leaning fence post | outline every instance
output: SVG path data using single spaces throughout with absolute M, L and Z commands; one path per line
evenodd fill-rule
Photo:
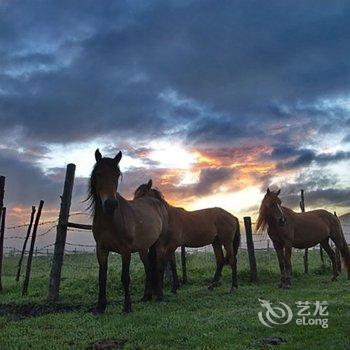
M 27 264 L 25 278 L 23 283 L 22 294 L 22 295 L 26 295 L 28 290 L 29 281 L 30 277 L 31 269 L 33 255 L 35 243 L 37 230 L 39 223 L 42 210 L 44 203 L 42 199 L 39 204 L 38 211 L 36 216 L 32 234 L 31 242 L 30 247 Z
M 244 222 L 246 234 L 247 245 L 249 261 L 250 269 L 250 281 L 253 282 L 257 282 L 258 279 L 257 274 L 256 258 L 255 257 L 254 245 L 252 233 L 252 227 L 251 218 L 249 217 L 244 217 Z
M 36 211 L 35 206 L 32 206 L 32 210 L 31 214 L 30 221 L 27 231 L 26 237 L 23 245 L 21 255 L 19 260 L 16 278 L 17 283 L 19 280 L 21 269 L 23 259 L 25 252 L 26 246 L 29 238 L 33 223 L 34 219 L 35 211 Z
M 305 249 L 304 252 L 303 260 L 304 262 L 304 273 L 307 274 L 308 274 L 308 249 Z M 305 202 L 304 193 L 304 189 L 301 189 L 301 199 L 299 205 L 300 203 L 300 208 L 302 212 L 305 212 Z
M 74 182 L 75 168 L 76 168 L 74 164 L 68 164 L 67 166 L 63 194 L 61 198 L 61 204 L 57 228 L 56 238 L 53 258 L 50 276 L 48 299 L 50 301 L 54 301 L 58 300 L 61 275 L 61 267 L 62 269 L 64 251 L 67 233 L 67 227 L 71 202 L 73 188 Z
M 181 255 L 182 273 L 182 283 L 184 284 L 188 282 L 187 276 L 186 259 L 186 255 L 185 246 L 181 246 Z
M 2 269 L 3 255 L 3 251 L 4 237 L 5 231 L 6 213 L 6 207 L 2 207 L 2 211 L 0 213 L 1 218 L 0 237 L 0 291 L 1 293 L 3 289 L 2 286 L 2 277 L 1 279 L 2 273 Z

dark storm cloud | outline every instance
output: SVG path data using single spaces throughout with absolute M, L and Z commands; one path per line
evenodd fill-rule
M 350 206 L 350 189 L 340 189 L 328 188 L 324 189 L 318 189 L 305 192 L 305 201 L 306 207 L 321 208 L 326 208 L 331 211 L 338 207 L 343 207 L 345 208 Z M 281 195 L 283 201 L 283 205 L 294 207 L 298 207 L 300 199 L 300 193 L 293 193 L 295 194 L 284 195 L 286 196 Z
M 0 107 L 1 143 L 12 149 L 23 148 L 25 156 L 0 150 L 0 171 L 9 177 L 11 200 L 30 205 L 41 196 L 54 203 L 61 190 L 62 169 L 51 169 L 49 176 L 32 164 L 48 152 L 47 144 L 88 140 L 100 136 L 121 146 L 129 138 L 146 143 L 164 136 L 175 136 L 197 148 L 213 150 L 213 155 L 225 148 L 241 147 L 243 160 L 250 152 L 248 146 L 259 143 L 273 148 L 272 154 L 264 158 L 278 162 L 278 169 L 299 169 L 313 164 L 322 165 L 349 159 L 349 152 L 326 154 L 304 148 L 302 143 L 322 139 L 325 134 L 342 132 L 350 127 L 350 121 L 345 104 L 333 102 L 350 94 L 350 4 L 346 1 L 268 1 L 175 1 L 146 3 L 113 1 L 98 2 L 42 1 L 0 2 Z M 202 169 L 198 185 L 182 186 L 166 185 L 169 193 L 184 196 L 212 194 L 216 187 L 230 180 L 232 169 L 223 167 L 218 169 Z M 135 169 L 127 171 L 121 190 L 128 194 L 141 183 L 154 176 L 160 183 L 167 169 Z M 148 157 L 149 149 L 127 149 L 130 156 L 144 158 L 144 164 L 153 167 L 159 165 Z M 77 179 L 78 198 L 85 196 L 85 179 Z M 318 178 L 313 191 L 324 197 L 325 184 Z M 267 183 L 272 177 L 268 174 L 256 174 L 257 181 Z M 232 165 L 231 154 L 224 158 Z M 22 185 L 24 176 L 29 183 Z M 349 135 L 342 141 L 349 142 Z
M 227 180 L 231 179 L 234 173 L 234 169 L 226 167 L 222 167 L 218 168 L 207 168 L 201 170 L 198 183 L 194 186 L 191 192 L 197 196 L 207 195 L 212 193 L 214 189 L 219 187 L 220 185 L 224 185 Z
M 211 140 L 227 142 L 230 138 L 254 136 L 260 137 L 270 133 L 265 127 L 278 121 L 284 122 L 297 117 L 314 120 L 316 127 L 331 115 L 326 108 L 311 107 L 320 99 L 345 95 L 349 89 L 350 24 L 348 20 L 350 5 L 345 1 L 335 1 L 331 3 L 293 1 L 285 2 L 225 1 L 220 3 L 200 1 L 184 2 L 156 2 L 145 4 L 106 2 L 101 6 L 94 2 L 21 2 L 14 5 L 9 2 L 1 5 L 2 72 L 0 83 L 0 118 L 4 128 L 21 127 L 25 136 L 52 142 L 81 140 L 108 133 L 112 130 L 119 135 L 148 139 L 152 135 L 162 136 L 177 128 L 175 117 L 183 122 L 197 120 L 188 127 L 189 138 L 199 143 Z M 202 108 L 185 107 L 178 101 L 172 101 L 159 97 L 169 89 L 177 92 L 180 99 L 187 98 Z M 300 104 L 307 106 L 301 116 Z M 345 113 L 340 108 L 338 115 Z
M 296 169 L 302 167 L 307 167 L 313 163 L 320 166 L 327 164 L 350 159 L 350 152 L 339 151 L 334 153 L 316 153 L 315 151 L 308 149 L 296 149 L 292 147 L 288 146 L 280 146 L 282 147 L 275 148 L 271 155 L 273 159 L 278 159 L 278 169 Z M 288 158 L 292 158 L 292 160 L 288 160 Z
M 30 162 L 24 160 L 10 152 L 2 151 L 0 154 L 0 174 L 6 177 L 5 196 L 5 204 L 9 206 L 21 205 L 26 206 L 34 205 L 41 199 L 51 204 L 55 202 L 58 203 L 60 193 L 62 184 L 58 182 L 53 181 L 49 176 L 45 176 L 41 170 Z

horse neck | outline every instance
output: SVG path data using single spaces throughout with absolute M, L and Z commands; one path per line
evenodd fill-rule
M 103 211 L 101 203 L 98 201 L 95 202 L 94 215 L 94 222 L 102 222 L 104 226 L 106 223 L 114 226 L 118 230 L 124 231 L 126 219 L 128 215 L 131 211 L 131 206 L 127 200 L 118 193 L 117 192 L 118 206 L 116 210 L 118 215 L 113 215 L 112 218 L 107 217 Z
M 294 222 L 294 219 L 297 214 L 291 209 L 286 207 L 282 207 L 283 211 L 283 213 L 289 223 Z M 273 230 L 277 228 L 277 229 L 279 228 L 276 222 L 276 219 L 270 219 L 274 216 L 270 215 L 267 215 L 266 217 L 266 221 L 270 230 L 272 229 Z

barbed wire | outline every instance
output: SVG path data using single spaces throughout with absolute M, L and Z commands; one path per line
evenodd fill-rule
M 85 247 L 91 247 L 95 248 L 96 246 L 96 245 L 80 244 L 72 242 L 66 242 L 65 244 L 70 246 Z
M 53 229 L 57 227 L 57 225 L 54 225 L 49 228 L 49 229 L 42 233 L 37 235 L 37 237 L 41 237 L 46 235 L 52 231 Z M 18 239 L 25 240 L 26 238 L 27 237 L 17 236 L 5 236 L 4 239 Z M 32 238 L 32 235 L 31 235 L 27 238 Z
M 4 228 L 7 230 L 10 230 L 19 228 L 28 227 L 30 223 L 27 223 L 23 224 L 14 226 L 10 226 Z M 58 219 L 56 219 L 54 220 L 44 221 L 39 223 L 38 226 L 41 226 L 49 224 L 56 223 L 58 222 Z
M 69 228 L 68 226 L 67 231 L 78 232 L 91 232 L 91 230 L 82 229 L 74 228 Z
M 91 214 L 84 212 L 74 212 L 68 215 L 70 216 L 68 217 L 73 216 L 80 216 L 78 215 L 90 216 Z

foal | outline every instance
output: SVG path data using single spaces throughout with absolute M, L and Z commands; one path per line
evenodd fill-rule
M 96 243 L 96 249 L 99 266 L 99 289 L 98 302 L 94 312 L 98 314 L 104 312 L 107 304 L 106 295 L 106 284 L 108 256 L 110 251 L 119 253 L 122 257 L 122 272 L 121 279 L 124 289 L 124 304 L 123 311 L 127 313 L 131 311 L 131 300 L 129 288 L 130 280 L 129 269 L 131 253 L 138 252 L 145 268 L 146 278 L 144 295 L 142 300 L 146 301 L 152 299 L 152 288 L 154 284 L 153 272 L 156 267 L 156 258 L 150 261 L 148 252 L 163 234 L 167 232 L 168 216 L 165 205 L 160 201 L 154 198 L 142 198 L 130 201 L 126 200 L 117 192 L 118 180 L 121 174 L 119 167 L 122 153 L 118 153 L 115 158 L 104 158 L 97 149 L 95 153 L 96 163 L 91 174 L 90 182 L 89 197 L 93 211 L 93 233 Z M 162 299 L 160 286 L 157 290 L 157 298 Z
M 339 219 L 331 213 L 325 210 L 315 210 L 302 213 L 297 213 L 290 209 L 281 206 L 281 201 L 279 197 L 280 190 L 276 193 L 272 192 L 267 188 L 267 192 L 261 204 L 260 208 L 259 217 L 257 221 L 257 229 L 267 229 L 268 234 L 273 242 L 277 255 L 281 273 L 280 288 L 291 288 L 291 257 L 292 247 L 302 249 L 310 248 L 320 243 L 322 247 L 327 253 L 331 260 L 333 269 L 333 276 L 332 280 L 335 280 L 339 274 L 337 266 L 334 252 L 328 243 L 330 238 L 340 251 L 347 269 L 348 278 L 350 279 L 350 254 L 348 246 L 343 233 Z

